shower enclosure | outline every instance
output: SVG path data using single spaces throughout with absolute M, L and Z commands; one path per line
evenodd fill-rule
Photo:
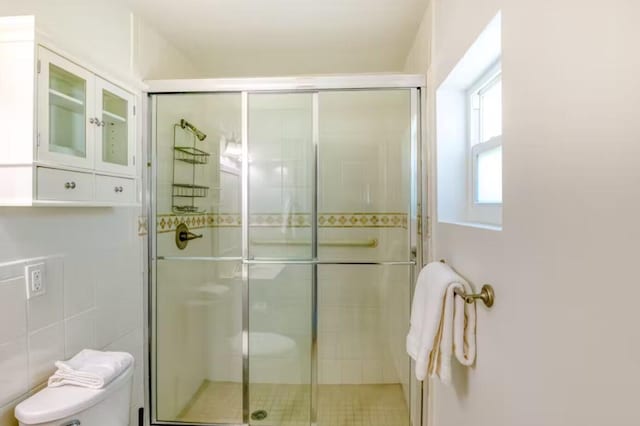
M 149 82 L 149 114 L 151 138 L 149 157 L 149 240 L 150 284 L 149 289 L 150 417 L 153 424 L 358 425 L 419 425 L 421 393 L 414 379 L 405 346 L 417 258 L 421 260 L 420 218 L 420 76 L 391 76 L 161 81 Z

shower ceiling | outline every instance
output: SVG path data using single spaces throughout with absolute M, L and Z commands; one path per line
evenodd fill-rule
M 156 28 L 169 40 L 200 66 L 205 76 L 256 76 L 401 71 L 426 7 L 429 0 L 180 0 L 121 0 L 130 3 L 137 14 Z

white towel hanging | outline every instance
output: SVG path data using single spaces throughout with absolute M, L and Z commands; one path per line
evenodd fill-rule
M 475 304 L 466 304 L 461 297 L 456 297 L 454 292 L 457 287 L 467 293 L 471 293 L 471 286 L 445 263 L 433 262 L 424 267 L 418 277 L 411 311 L 411 326 L 406 341 L 407 352 L 416 362 L 415 374 L 418 380 L 424 380 L 427 376 L 437 377 L 444 383 L 449 384 L 451 380 L 451 357 L 453 353 L 461 364 L 468 366 L 474 364 L 476 353 L 475 328 L 476 324 Z

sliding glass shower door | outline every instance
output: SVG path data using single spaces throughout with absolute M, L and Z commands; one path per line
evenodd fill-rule
M 248 310 L 249 316 L 249 416 L 252 423 L 270 425 L 309 425 L 311 421 L 313 266 L 310 262 L 315 255 L 311 223 L 315 204 L 314 173 L 315 167 L 313 113 L 313 95 L 309 93 L 284 93 L 280 94 L 248 94 L 248 261 L 252 262 L 248 268 L 249 292 Z
M 409 316 L 411 285 L 410 217 L 412 200 L 411 191 L 412 149 L 411 90 L 372 90 L 368 91 L 331 91 L 318 93 L 319 180 L 318 185 L 318 258 L 323 262 L 318 267 L 318 399 L 317 424 L 324 425 L 408 426 L 410 418 L 410 364 L 404 348 Z
M 279 425 L 388 425 L 409 426 L 412 416 L 411 370 L 403 345 L 408 326 L 416 247 L 417 162 L 417 89 L 411 89 L 356 90 L 152 95 L 153 182 L 152 186 L 151 395 L 153 423 L 180 423 Z

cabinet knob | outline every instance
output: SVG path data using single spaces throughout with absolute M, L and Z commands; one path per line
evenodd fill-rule
M 116 193 L 121 192 L 123 192 L 123 187 L 121 186 L 116 186 L 114 189 Z
M 72 181 L 73 182 L 66 182 L 65 184 L 65 188 L 68 189 L 75 189 L 76 187 L 76 183 Z
M 96 119 L 92 117 L 92 118 L 89 119 L 89 123 L 92 124 L 96 124 Z

